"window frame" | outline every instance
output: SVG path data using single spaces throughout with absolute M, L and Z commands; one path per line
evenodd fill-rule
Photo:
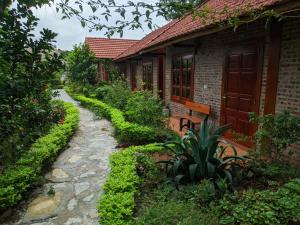
M 194 95 L 194 75 L 195 59 L 194 54 L 190 53 L 185 53 L 183 54 L 176 54 L 172 56 L 171 71 L 171 86 L 170 93 L 171 99 L 172 101 L 180 103 L 185 104 L 186 101 L 193 101 Z M 187 86 L 184 86 L 183 83 L 183 72 L 185 68 L 183 68 L 183 59 L 187 58 L 185 59 L 192 59 L 190 71 L 191 73 L 190 88 L 189 86 L 190 92 L 190 98 L 183 97 L 182 91 L 183 93 L 183 88 L 187 88 Z M 179 68 L 180 75 L 179 94 L 179 96 L 175 95 L 173 95 L 173 87 L 178 88 L 178 85 L 174 85 L 173 83 L 174 77 L 174 61 L 178 58 L 180 58 L 180 70 Z
M 147 90 L 152 91 L 154 90 L 154 77 L 153 77 L 154 75 L 153 60 L 147 60 L 142 62 L 142 72 L 143 90 Z M 151 74 L 150 83 L 149 81 L 149 77 L 145 77 L 149 75 L 144 73 L 146 72 L 145 71 L 144 66 L 148 66 L 151 65 Z

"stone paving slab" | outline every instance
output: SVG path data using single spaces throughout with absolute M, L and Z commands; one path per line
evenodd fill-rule
M 67 102 L 71 102 L 77 105 L 80 111 L 80 120 L 79 127 L 69 144 L 69 148 L 62 152 L 53 165 L 51 170 L 45 176 L 46 182 L 41 189 L 35 191 L 39 194 L 34 194 L 32 198 L 24 206 L 23 212 L 19 212 L 19 218 L 17 221 L 5 223 L 11 225 L 21 225 L 25 224 L 40 225 L 76 225 L 78 224 L 95 225 L 99 224 L 96 206 L 99 195 L 102 191 L 102 186 L 109 171 L 108 163 L 110 154 L 114 151 L 117 144 L 116 140 L 112 137 L 113 129 L 110 123 L 106 120 L 100 120 L 96 119 L 93 113 L 81 107 L 61 89 L 59 98 Z

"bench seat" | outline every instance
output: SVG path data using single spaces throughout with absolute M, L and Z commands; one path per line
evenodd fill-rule
M 211 107 L 208 105 L 198 103 L 187 101 L 185 104 L 186 109 L 190 110 L 188 115 L 174 115 L 174 117 L 176 117 L 180 119 L 180 131 L 182 131 L 183 127 L 185 127 L 195 129 L 195 126 L 201 124 L 201 122 L 204 120 L 200 117 L 193 116 L 193 111 L 196 112 L 200 113 L 203 115 L 208 116 L 210 115 Z
M 191 121 L 192 123 L 199 124 L 203 121 L 203 119 L 195 116 L 183 115 L 174 115 L 175 118 L 181 119 L 185 119 Z

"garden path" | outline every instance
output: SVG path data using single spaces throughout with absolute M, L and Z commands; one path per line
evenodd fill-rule
M 112 136 L 113 129 L 110 123 L 106 120 L 97 120 L 91 112 L 81 107 L 64 91 L 60 90 L 60 94 L 59 98 L 67 102 L 71 102 L 77 105 L 80 111 L 80 120 L 79 127 L 75 134 L 72 138 L 67 149 L 61 153 L 53 165 L 50 172 L 45 175 L 46 181 L 42 188 L 35 190 L 34 197 L 25 204 L 24 211 L 18 221 L 8 224 L 19 225 L 23 224 L 42 225 L 94 225 L 98 224 L 97 204 L 97 200 L 101 192 L 106 176 L 109 171 L 108 164 L 108 158 L 115 149 L 117 142 Z

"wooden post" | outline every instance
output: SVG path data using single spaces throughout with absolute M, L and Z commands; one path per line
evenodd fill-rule
M 282 24 L 282 23 L 275 19 L 271 21 L 270 34 L 270 41 L 268 53 L 268 68 L 267 73 L 266 90 L 265 101 L 264 110 L 264 114 L 274 114 L 275 112 L 276 101 L 279 70 L 280 59 L 281 49 Z

